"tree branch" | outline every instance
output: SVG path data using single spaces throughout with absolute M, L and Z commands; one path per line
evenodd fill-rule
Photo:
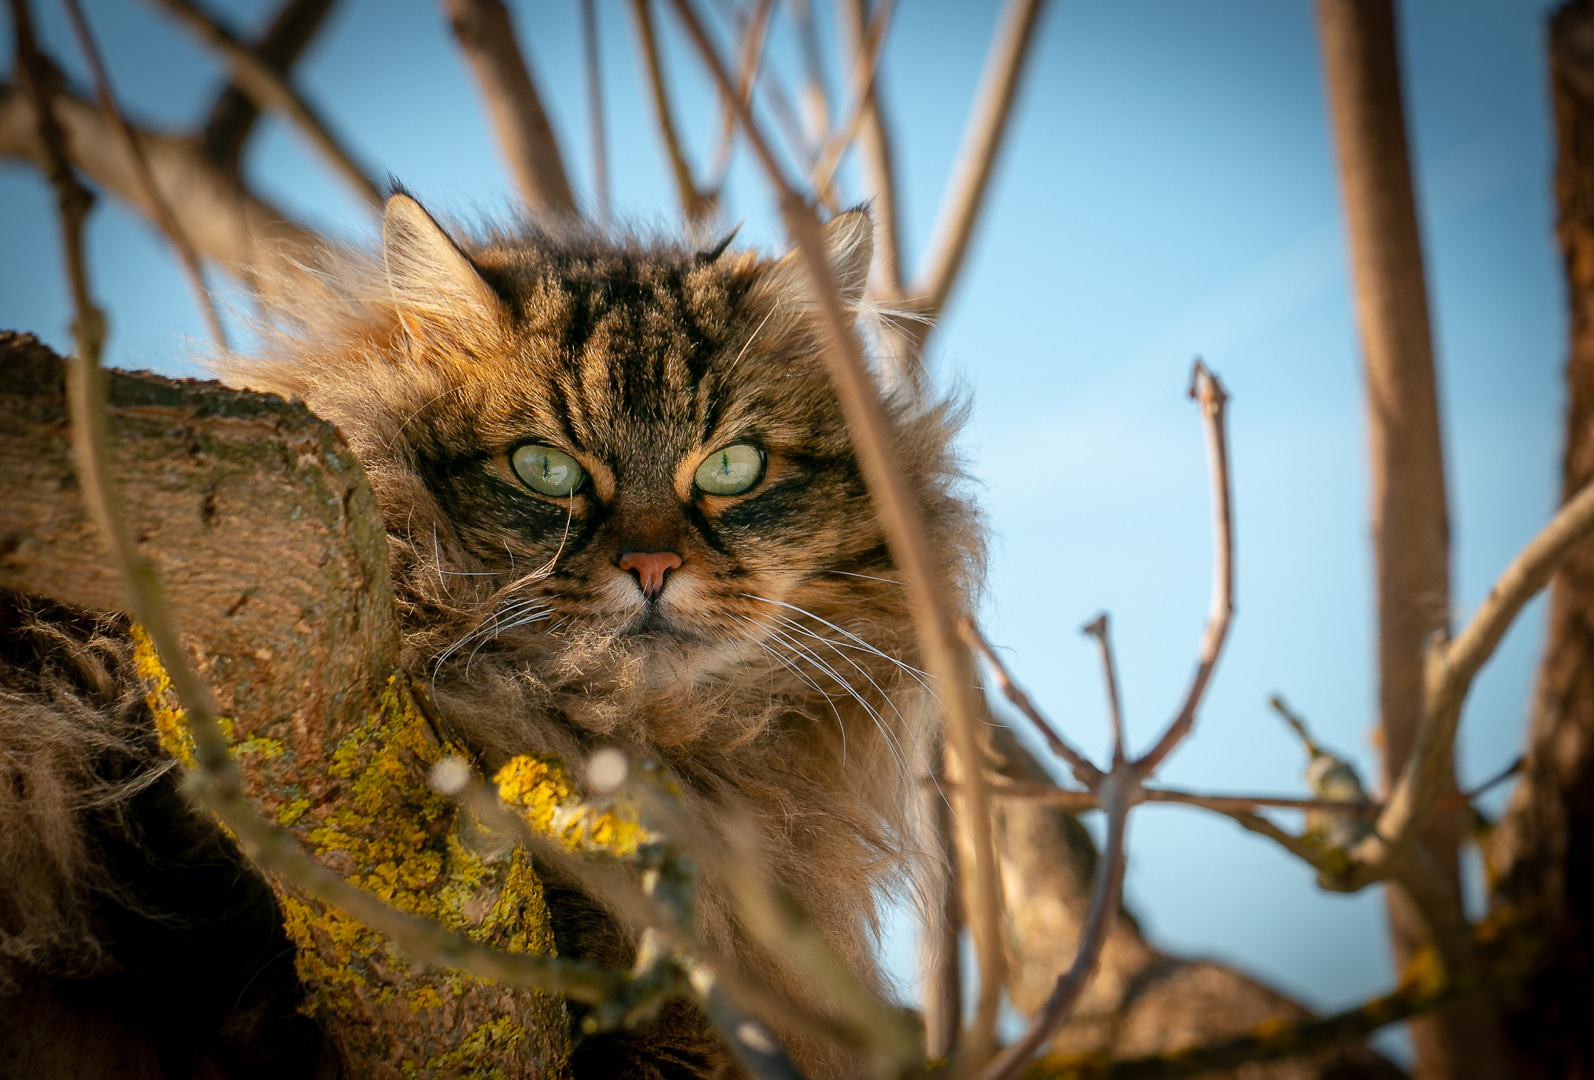
M 876 265 L 880 289 L 887 300 L 900 299 L 903 287 L 901 260 L 900 225 L 896 208 L 897 194 L 891 133 L 883 114 L 877 82 L 872 77 L 863 98 L 858 136 L 863 150 L 868 189 L 871 193 L 871 209 L 876 225 Z M 836 0 L 836 22 L 844 37 L 846 51 L 856 58 L 862 56 L 867 38 L 865 0 Z
M 854 52 L 850 89 L 851 103 L 826 136 L 810 173 L 810 183 L 817 199 L 829 206 L 835 205 L 831 189 L 836 171 L 847 149 L 856 140 L 861 125 L 873 99 L 879 60 L 894 9 L 894 0 L 880 0 Z
M 649 0 L 631 0 L 630 4 L 637 36 L 638 47 L 656 123 L 677 193 L 684 221 L 689 225 L 705 220 L 714 214 L 715 202 L 698 189 L 691 166 L 686 160 L 673 117 Z
M 924 314 L 933 319 L 940 314 L 957 279 L 1007 127 L 1019 80 L 1028 57 L 1043 0 L 1008 0 L 993 38 L 976 100 L 970 112 L 955 169 L 944 194 L 932 238 L 922 262 L 920 273 L 910 290 Z
M 373 205 L 381 205 L 383 194 L 368 172 L 333 133 L 327 121 L 287 83 L 279 71 L 261 59 L 256 53 L 191 0 L 154 0 L 219 55 L 230 70 L 233 81 L 261 107 L 273 109 L 288 117 L 327 162 L 360 196 Z
M 595 0 L 580 0 L 581 24 L 593 175 L 594 205 L 599 222 L 607 222 L 610 217 L 610 199 L 608 177 L 605 112 L 603 101 L 599 35 Z
M 507 165 L 526 205 L 535 211 L 557 217 L 577 215 L 578 211 L 562 162 L 560 150 L 531 75 L 530 66 L 518 44 L 512 20 L 501 0 L 439 0 L 457 41 L 474 74 Z
M 318 33 L 337 0 L 286 0 L 252 49 L 259 60 L 284 79 Z M 242 152 L 258 120 L 261 108 L 235 83 L 229 82 L 214 101 L 201 135 L 205 153 L 222 171 L 234 176 L 238 174 Z
M 136 139 L 143 150 L 154 182 L 181 229 L 197 251 L 236 274 L 247 275 L 250 267 L 269 267 L 291 275 L 316 264 L 327 254 L 327 242 L 254 194 L 207 159 L 190 140 L 169 137 L 134 128 Z M 52 88 L 55 118 L 62 130 L 64 150 L 69 161 L 97 185 L 118 197 L 149 220 L 157 214 L 136 174 L 135 165 L 109 119 L 92 104 L 58 87 Z M 0 81 L 0 156 L 32 162 L 48 173 L 51 161 L 38 133 L 36 111 L 27 93 Z
M 1200 403 L 1205 432 L 1212 487 L 1214 564 L 1210 611 L 1201 641 L 1198 664 L 1180 711 L 1154 747 L 1137 762 L 1143 777 L 1148 777 L 1191 728 L 1208 682 L 1223 648 L 1233 612 L 1234 587 L 1231 496 L 1225 418 L 1226 393 L 1217 379 L 1198 360 L 1193 368 L 1190 395 Z

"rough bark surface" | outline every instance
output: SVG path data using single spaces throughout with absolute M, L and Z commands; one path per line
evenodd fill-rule
M 1494 899 L 1499 913 L 1541 929 L 1544 966 L 1523 994 L 1508 1004 L 1508 1037 L 1520 1058 L 1519 1075 L 1566 1078 L 1594 1076 L 1594 817 L 1594 543 L 1585 542 L 1565 562 L 1551 587 L 1547 641 L 1533 701 L 1523 780 L 1493 839 L 1491 861 L 1497 873 Z M 1556 190 L 1559 206 L 1558 230 L 1568 288 L 1570 345 L 1566 374 L 1568 404 L 1562 490 L 1563 500 L 1594 479 L 1594 2 L 1580 0 L 1563 6 L 1551 21 L 1549 43 L 1551 83 L 1558 147 Z
M 1311 1015 L 1304 1007 L 1241 972 L 1213 961 L 1169 956 L 1145 940 L 1130 917 L 1117 919 L 1097 970 L 1075 1016 L 1052 1042 L 1050 1056 L 1036 1072 L 1044 1076 L 1050 1063 L 1092 1055 L 1098 1060 L 1146 1056 L 1203 1045 L 1249 1032 L 1267 1023 L 1287 1022 Z M 996 841 L 1005 894 L 1009 901 L 1004 923 L 1009 970 L 1007 991 L 1020 1012 L 1036 1012 L 1072 959 L 1087 910 L 1091 878 L 1097 854 L 1089 834 L 1072 814 L 1033 801 L 998 799 L 994 800 Z M 1403 1074 L 1383 1058 L 1359 1044 L 1347 1044 L 1268 1064 L 1256 1064 L 1208 1076 L 1252 1080 L 1389 1080 Z M 1044 770 L 1005 728 L 992 727 L 990 751 L 994 770 L 1009 780 L 1030 783 L 1051 781 Z
M 132 533 L 158 570 L 185 643 L 214 690 L 250 800 L 262 815 L 288 827 L 324 864 L 401 907 L 510 949 L 546 951 L 551 943 L 540 886 L 522 858 L 486 862 L 455 841 L 454 808 L 426 787 L 427 770 L 444 752 L 397 665 L 399 637 L 387 576 L 385 531 L 362 471 L 332 426 L 280 398 L 139 373 L 108 372 L 112 465 Z M 566 1056 L 564 1010 L 558 998 L 412 967 L 378 935 L 274 881 L 311 1007 L 335 1040 L 348 1077 L 459 1076 L 491 1064 L 516 1077 L 556 1074 Z M 0 332 L 0 585 L 95 609 L 121 609 L 123 588 L 76 494 L 63 389 L 63 361 L 30 337 Z M 188 733 L 150 654 L 151 704 L 164 747 L 183 758 Z

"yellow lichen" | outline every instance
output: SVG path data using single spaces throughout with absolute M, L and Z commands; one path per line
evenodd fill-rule
M 583 803 L 575 792 L 570 778 L 559 758 L 553 755 L 522 755 L 512 759 L 497 772 L 494 781 L 501 799 L 517 809 L 533 828 L 557 840 L 573 852 L 596 852 L 622 857 L 634 855 L 639 845 L 647 840 L 647 831 L 635 821 L 614 809 L 600 811 Z

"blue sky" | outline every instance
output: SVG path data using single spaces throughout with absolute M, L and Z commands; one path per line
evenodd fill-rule
M 1183 395 L 1191 357 L 1201 354 L 1230 388 L 1237 519 L 1238 618 L 1197 731 L 1164 772 L 1166 782 L 1212 790 L 1297 791 L 1302 754 L 1264 706 L 1277 690 L 1307 716 L 1321 738 L 1373 774 L 1371 594 L 1359 377 L 1335 179 L 1309 0 L 1075 0 L 1051 5 L 966 271 L 931 353 L 938 377 L 974 402 L 963 446 L 993 533 L 986 623 L 1019 677 L 1080 744 L 1104 747 L 1104 700 L 1092 650 L 1076 629 L 1102 609 L 1112 613 L 1131 735 L 1145 741 L 1169 717 L 1190 672 L 1207 599 L 1210 550 L 1198 417 Z M 1552 509 L 1557 486 L 1565 319 L 1551 200 L 1552 151 L 1542 46 L 1545 0 L 1415 0 L 1401 5 L 1407 101 L 1435 324 L 1453 525 L 1455 610 L 1462 618 Z M 1322 895 L 1305 869 L 1222 820 L 1153 806 L 1132 820 L 1129 899 L 1159 945 L 1238 961 L 1320 1008 L 1348 1002 L 1390 982 L 1378 898 Z M 374 169 L 394 174 L 433 208 L 466 220 L 504 210 L 512 197 L 473 91 L 434 6 L 421 0 L 349 0 L 300 69 L 300 80 Z M 996 12 L 994 4 L 901 0 L 883 63 L 884 94 L 896 127 L 909 259 L 927 240 Z M 205 336 L 182 279 L 148 226 L 105 201 L 90 230 L 96 286 L 111 315 L 111 363 L 192 374 L 189 339 Z M 181 125 L 204 113 L 219 70 L 149 9 L 126 0 L 87 0 L 128 111 L 151 123 Z M 64 349 L 68 317 L 48 192 L 30 171 L 0 164 L 0 326 L 27 328 Z M 623 5 L 600 0 L 614 198 L 623 217 L 667 222 L 675 208 L 639 84 Z M 1543 616 L 1535 605 L 1479 681 L 1465 717 L 1459 759 L 1464 783 L 1490 775 L 1518 752 Z M 286 209 L 349 235 L 371 235 L 373 219 L 281 123 L 267 122 L 246 158 L 251 182 Z M 512 3 L 580 190 L 590 191 L 574 0 Z M 713 143 L 709 87 L 673 36 L 665 60 L 685 86 L 677 107 L 698 161 Z M 773 248 L 780 234 L 759 181 L 744 159 L 732 170 L 726 220 L 747 220 L 742 239 Z M 43 4 L 46 41 L 76 71 L 69 36 Z M 258 24 L 265 4 L 228 3 L 241 28 Z

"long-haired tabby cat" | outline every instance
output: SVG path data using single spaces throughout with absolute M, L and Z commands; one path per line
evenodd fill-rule
M 933 700 L 920 673 L 910 618 L 827 375 L 812 296 L 799 262 L 728 250 L 528 228 L 457 240 L 402 191 L 385 207 L 381 260 L 349 260 L 301 299 L 287 297 L 256 356 L 226 364 L 230 381 L 302 400 L 338 426 L 361 461 L 385 515 L 408 669 L 426 680 L 451 735 L 474 749 L 489 769 L 513 754 L 551 752 L 577 764 L 603 746 L 664 763 L 676 775 L 705 830 L 728 808 L 756 822 L 767 869 L 867 983 L 881 986 L 871 949 L 881 890 L 902 881 L 917 851 L 912 811 Z M 949 410 L 899 393 L 888 401 L 897 449 L 956 588 L 970 588 L 980 558 L 976 522 L 956 490 Z M 579 1077 L 737 1075 L 701 1015 L 679 1002 L 643 1032 L 577 1039 L 572 1068 Z M 105 683 L 79 712 L 138 711 L 117 690 L 118 626 L 70 624 L 35 607 L 12 619 L 11 634 L 45 652 L 54 633 L 81 662 L 91 638 L 107 656 L 90 676 L 61 669 L 56 683 Z M 589 898 L 555 883 L 549 897 L 560 953 L 623 963 L 634 946 Z M 812 1001 L 816 992 L 750 944 L 711 876 L 698 903 L 699 934 L 789 993 Z M 851 306 L 860 300 L 872 250 L 866 213 L 839 215 L 823 232 L 835 277 Z M 842 1052 L 784 1031 L 798 1065 L 811 1077 L 851 1075 L 855 1067 Z M 275 1022 L 305 1070 L 319 1053 L 302 1020 Z M 38 709 L 50 692 L 11 677 L 0 710 Z M 138 757 L 137 717 L 101 742 Z M 50 974 L 27 969 L 27 949 L 11 948 L 13 985 Z M 17 884 L 0 880 L 0 909 L 28 899 Z M 104 827 L 82 813 L 75 828 L 86 835 Z

